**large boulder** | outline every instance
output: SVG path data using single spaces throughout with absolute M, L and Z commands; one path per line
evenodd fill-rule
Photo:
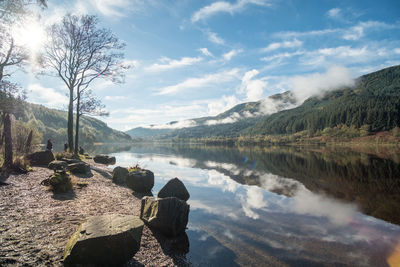
M 126 178 L 126 185 L 134 191 L 139 192 L 145 193 L 146 192 L 151 192 L 152 189 L 154 185 L 154 175 L 151 171 L 143 169 L 140 169 L 135 171 L 129 172 Z
M 185 186 L 178 178 L 174 178 L 167 182 L 167 183 L 159 192 L 157 196 L 160 198 L 171 197 L 176 197 L 184 201 L 187 201 L 190 197 L 190 195 Z
M 123 167 L 118 166 L 113 169 L 112 177 L 112 181 L 117 184 L 125 184 L 126 182 L 126 177 L 127 177 L 129 173 L 128 169 Z
M 76 163 L 68 164 L 68 168 L 72 173 L 77 174 L 75 173 L 82 174 L 86 174 L 90 173 L 90 165 L 85 162 L 81 161 Z
M 113 155 L 112 157 L 105 155 L 97 155 L 93 158 L 94 162 L 103 164 L 108 165 L 112 165 L 116 163 L 116 159 Z
M 31 166 L 48 166 L 50 162 L 55 160 L 53 153 L 49 150 L 44 150 L 46 151 L 40 151 L 29 154 L 25 157 L 29 160 Z
M 48 168 L 55 171 L 58 170 L 66 170 L 68 166 L 68 165 L 65 161 L 61 161 L 55 160 L 49 163 Z
M 186 202 L 175 197 L 161 198 L 149 197 L 147 196 L 142 198 L 140 218 L 150 227 L 157 229 L 165 235 L 169 237 L 175 237 L 185 233 L 185 230 L 188 222 L 188 218 L 190 206 Z
M 99 265 L 114 266 L 123 264 L 133 257 L 140 247 L 142 232 L 144 224 L 137 216 L 129 215 L 123 215 L 110 214 L 92 217 L 82 224 L 81 224 L 75 233 L 70 238 L 66 246 L 64 254 L 64 265 Z

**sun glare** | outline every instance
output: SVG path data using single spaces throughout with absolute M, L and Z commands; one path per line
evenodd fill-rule
M 18 44 L 27 48 L 30 54 L 31 58 L 35 58 L 44 43 L 45 37 L 45 32 L 43 26 L 37 21 L 33 20 L 29 20 L 22 25 L 17 27 L 14 32 L 14 38 Z

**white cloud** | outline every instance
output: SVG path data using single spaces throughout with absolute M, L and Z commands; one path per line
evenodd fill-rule
M 242 52 L 244 50 L 238 49 L 232 49 L 232 50 L 228 52 L 223 54 L 223 56 L 224 60 L 229 61 L 235 56 Z
M 263 114 L 264 115 L 268 115 L 287 109 L 293 108 L 297 106 L 297 103 L 293 103 L 286 101 L 272 99 L 268 97 L 269 98 L 262 99 L 260 105 L 259 109 L 259 113 Z
M 325 29 L 323 30 L 317 30 L 302 32 L 290 31 L 286 31 L 278 32 L 273 34 L 273 37 L 286 39 L 289 38 L 309 37 L 318 36 L 336 33 L 340 31 L 340 29 Z
M 238 78 L 238 70 L 237 68 L 227 71 L 223 71 L 218 73 L 205 75 L 205 76 L 197 78 L 189 78 L 182 82 L 175 85 L 168 86 L 163 88 L 156 93 L 156 95 L 167 95 L 174 94 L 178 92 L 186 89 L 195 88 L 203 88 L 214 84 L 218 84 L 231 81 Z
M 388 24 L 383 22 L 375 21 L 367 21 L 365 22 L 361 22 L 354 26 L 347 29 L 343 31 L 343 36 L 342 34 L 343 39 L 348 40 L 354 40 L 352 41 L 358 40 L 364 36 L 366 31 L 369 30 L 388 29 L 392 29 L 399 28 L 400 26 L 397 24 Z
M 231 116 L 230 116 L 223 119 L 215 120 L 207 120 L 205 123 L 205 125 L 210 125 L 225 124 L 232 123 L 236 122 L 242 118 L 239 113 L 234 112 Z
M 208 181 L 207 179 L 208 184 L 209 184 L 222 189 L 223 191 L 236 192 L 236 190 L 241 187 L 240 186 L 237 182 L 231 179 L 230 177 L 223 174 L 215 170 L 212 170 L 208 171 Z
M 158 125 L 144 126 L 144 128 L 157 129 L 178 129 L 192 127 L 198 126 L 194 120 L 182 120 L 180 121 L 179 121 L 172 123 Z
M 208 40 L 216 44 L 220 45 L 224 45 L 225 43 L 225 42 L 222 38 L 217 35 L 217 33 L 209 31 L 206 32 L 206 33 L 208 37 Z
M 105 96 L 104 98 L 105 100 L 114 101 L 124 100 L 127 99 L 127 96 Z
M 311 192 L 304 188 L 303 190 L 299 190 L 297 194 L 293 197 L 293 205 L 291 206 L 291 210 L 296 213 L 301 214 L 306 214 L 314 216 L 322 217 L 326 217 L 333 223 L 337 225 L 343 225 L 349 223 L 355 215 L 356 211 L 356 207 L 352 204 L 347 204 L 336 201 L 338 200 L 331 199 L 325 196 L 318 195 Z
M 270 56 L 261 58 L 261 61 L 270 62 L 270 61 L 281 62 L 285 59 L 291 58 L 295 56 L 298 56 L 304 54 L 304 52 L 302 51 L 296 51 L 291 53 L 287 52 L 275 54 Z
M 224 94 L 221 99 L 213 100 L 208 100 L 208 114 L 212 116 L 214 116 L 226 111 L 231 108 L 240 103 L 240 101 L 234 95 L 230 96 L 225 96 Z
M 132 60 L 126 59 L 122 61 L 121 64 L 122 66 L 132 68 L 138 68 L 140 66 L 140 62 L 137 60 Z
M 266 47 L 260 50 L 263 52 L 268 52 L 282 48 L 294 48 L 302 46 L 303 42 L 295 38 L 291 41 L 287 41 L 279 42 L 272 43 Z
M 333 18 L 339 18 L 339 17 L 341 14 L 341 9 L 339 8 L 334 8 L 330 9 L 327 13 L 328 17 Z
M 115 17 L 121 17 L 125 16 L 128 11 L 132 10 L 132 5 L 133 1 L 127 0 L 90 0 L 90 4 L 95 8 L 102 14 L 106 16 Z
M 354 84 L 354 80 L 349 70 L 343 67 L 339 66 L 334 66 L 327 69 L 326 73 L 317 73 L 301 76 L 295 76 L 290 79 L 289 83 L 293 93 L 297 99 L 300 104 L 309 97 L 321 95 L 325 92 L 355 85 Z
M 342 46 L 337 47 L 323 48 L 314 51 L 310 51 L 305 53 L 303 57 L 300 58 L 300 63 L 304 65 L 316 67 L 325 67 L 334 64 L 346 64 L 362 63 L 370 61 L 375 59 L 384 57 L 388 55 L 388 51 L 384 48 L 369 49 L 367 46 L 360 47 Z
M 160 59 L 161 65 L 160 63 L 156 63 L 152 65 L 145 68 L 148 71 L 160 71 L 167 70 L 184 67 L 185 66 L 189 66 L 194 64 L 203 60 L 203 58 L 199 57 L 184 57 L 179 60 L 175 60 L 165 57 L 164 57 Z
M 259 214 L 255 211 L 268 207 L 268 202 L 264 200 L 264 191 L 260 188 L 256 186 L 248 186 L 247 189 L 246 196 L 242 195 L 239 195 L 239 198 L 242 205 L 242 209 L 245 215 L 246 216 L 253 219 L 259 219 Z
M 253 70 L 246 72 L 242 79 L 241 90 L 239 91 L 247 93 L 246 94 L 246 100 L 249 101 L 257 101 L 261 99 L 265 88 L 267 87 L 267 82 L 261 79 L 253 79 L 255 76 L 259 74 L 259 70 L 253 69 Z
M 203 55 L 211 57 L 215 57 L 214 56 L 207 48 L 200 48 L 199 50 Z
M 392 24 L 388 24 L 384 22 L 376 21 L 363 21 L 365 22 L 360 22 L 354 26 L 347 28 L 333 28 L 329 29 L 317 30 L 303 32 L 289 31 L 285 31 L 274 33 L 272 37 L 286 39 L 292 38 L 311 37 L 327 35 L 332 34 L 337 34 L 346 40 L 357 40 L 364 36 L 367 30 L 381 30 L 400 29 L 400 24 L 398 23 Z M 346 20 L 342 18 L 343 22 Z
M 246 7 L 246 6 L 251 4 L 261 6 L 269 6 L 268 0 L 237 0 L 236 3 L 233 3 L 222 1 L 215 2 L 209 5 L 204 7 L 197 11 L 192 15 L 191 21 L 194 22 L 207 19 L 208 18 L 219 13 L 228 13 L 232 15 L 239 12 L 243 11 Z
M 35 83 L 36 84 L 29 84 L 27 88 L 28 88 L 28 97 L 29 101 L 33 103 L 42 104 L 48 107 L 53 108 L 61 109 L 65 107 L 64 106 L 68 104 L 68 98 L 63 94 L 58 92 L 53 88 L 48 88 L 44 87 L 39 84 Z
M 154 105 L 153 107 L 145 108 L 124 108 L 112 110 L 110 116 L 103 119 L 108 123 L 115 125 L 123 125 L 126 129 L 130 129 L 139 125 L 146 127 L 151 124 L 165 128 L 164 126 L 166 122 L 177 121 L 190 121 L 190 119 L 203 116 L 207 116 L 207 106 L 195 103 L 190 103 L 187 105 L 165 104 L 159 105 Z M 181 123 L 174 126 L 183 126 L 184 122 Z

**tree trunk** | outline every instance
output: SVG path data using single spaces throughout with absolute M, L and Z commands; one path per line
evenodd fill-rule
M 79 139 L 79 126 L 80 112 L 79 107 L 80 109 L 80 94 L 78 91 L 77 95 L 76 112 L 76 117 L 75 140 L 75 145 L 74 154 L 77 155 L 78 155 Z
M 11 129 L 11 121 L 10 114 L 7 113 L 4 118 L 3 126 L 4 128 L 4 139 L 5 143 L 4 152 L 4 162 L 3 167 L 7 168 L 11 167 L 11 166 L 13 162 L 12 140 Z
M 32 129 L 29 133 L 28 137 L 25 144 L 25 154 L 27 154 L 31 151 L 31 147 L 33 135 L 33 131 Z
M 73 89 L 70 89 L 70 96 L 68 110 L 68 122 L 67 129 L 68 139 L 68 143 L 69 151 L 72 152 L 74 148 L 73 137 Z

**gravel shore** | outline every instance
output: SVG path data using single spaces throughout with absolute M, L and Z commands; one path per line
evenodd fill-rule
M 134 195 L 130 189 L 116 185 L 112 183 L 110 169 L 90 161 L 92 168 L 92 174 L 85 177 L 72 176 L 73 182 L 88 182 L 87 186 L 81 188 L 75 184 L 73 191 L 59 194 L 55 194 L 44 186 L 39 183 L 53 173 L 48 168 L 35 167 L 33 172 L 20 175 L 11 175 L 6 179 L 1 180 L 4 184 L 0 184 L 0 266 L 14 265 L 35 266 L 41 265 L 54 266 L 63 265 L 62 260 L 65 246 L 70 236 L 74 233 L 78 226 L 90 216 L 112 213 L 123 214 L 131 214 L 139 216 L 140 212 L 141 195 Z M 158 234 L 153 232 L 145 225 L 143 232 L 141 247 L 133 259 L 128 262 L 125 266 L 188 266 L 183 252 L 176 249 L 179 245 L 177 240 L 169 240 Z

